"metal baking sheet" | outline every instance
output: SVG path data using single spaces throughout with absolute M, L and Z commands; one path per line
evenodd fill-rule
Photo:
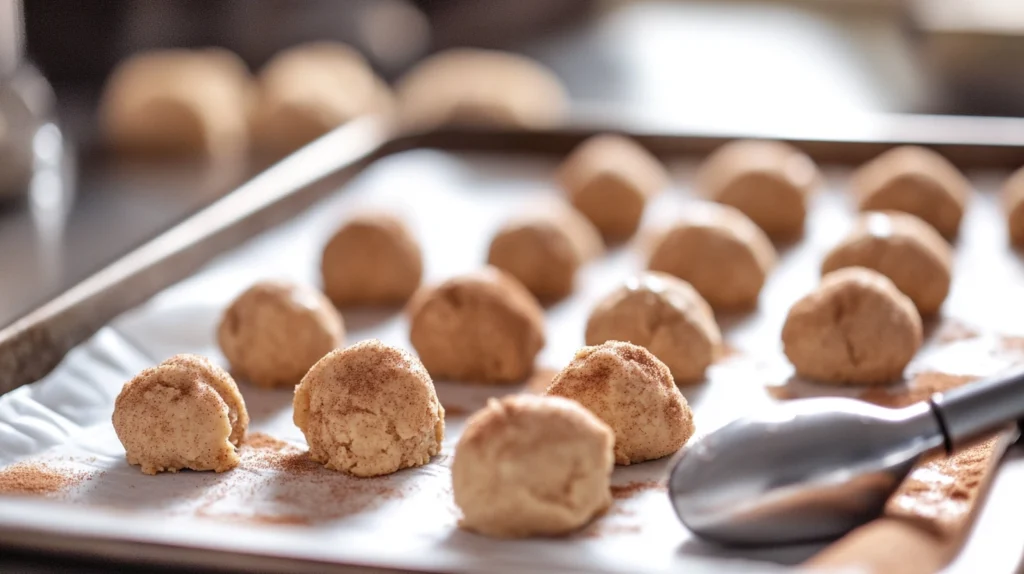
M 178 352 L 195 352 L 222 360 L 212 336 L 221 310 L 231 298 L 257 279 L 280 277 L 316 284 L 320 247 L 346 215 L 365 208 L 386 208 L 406 217 L 423 243 L 428 283 L 481 266 L 491 234 L 509 214 L 556 195 L 551 179 L 556 159 L 414 150 L 384 157 L 302 215 L 217 258 L 198 273 L 121 316 L 71 352 L 53 372 L 40 381 L 0 396 L 0 465 L 30 459 L 82 473 L 87 478 L 54 500 L 0 497 L 0 543 L 196 565 L 250 568 L 266 556 L 275 570 L 315 570 L 339 564 L 432 571 L 522 571 L 687 572 L 774 571 L 812 555 L 817 546 L 742 552 L 716 548 L 695 540 L 676 520 L 661 486 L 668 460 L 616 469 L 612 482 L 623 487 L 612 510 L 575 536 L 547 540 L 495 541 L 457 530 L 448 467 L 464 417 L 493 394 L 524 390 L 437 382 L 439 396 L 450 412 L 444 450 L 431 464 L 381 479 L 353 479 L 325 471 L 292 477 L 257 460 L 263 453 L 248 449 L 243 467 L 225 474 L 187 473 L 150 477 L 127 465 L 110 423 L 113 400 L 123 383 L 138 371 Z M 768 386 L 787 382 L 792 374 L 780 352 L 779 331 L 790 304 L 816 285 L 821 257 L 850 227 L 854 209 L 843 189 L 847 168 L 828 169 L 829 187 L 815 198 L 807 234 L 801 242 L 784 248 L 755 313 L 720 318 L 728 344 L 738 351 L 712 368 L 706 383 L 683 390 L 694 408 L 699 434 L 773 402 Z M 1024 264 L 1006 244 L 1003 220 L 993 191 L 1006 172 L 971 173 L 977 187 L 958 243 L 954 285 L 942 319 L 908 373 L 931 370 L 979 376 L 999 371 L 1024 359 L 991 333 L 1023 334 L 1024 310 L 1015 304 L 1024 294 Z M 1011 571 L 1024 553 L 1024 533 L 1017 516 L 1024 505 L 1024 460 L 1015 454 L 1003 465 L 974 531 L 949 572 Z M 561 368 L 583 342 L 583 325 L 594 302 L 643 265 L 644 232 L 635 242 L 613 249 L 583 270 L 575 296 L 546 310 L 548 344 L 537 361 L 540 367 Z M 291 422 L 291 392 L 262 390 L 240 384 L 254 422 L 249 431 L 269 434 L 302 449 L 302 435 Z M 349 343 L 371 337 L 409 349 L 406 318 L 397 310 L 346 313 Z M 654 199 L 644 229 L 658 227 L 695 200 L 688 185 L 693 162 L 672 162 L 675 187 Z M 940 335 L 945 325 L 970 325 L 978 336 L 947 338 Z

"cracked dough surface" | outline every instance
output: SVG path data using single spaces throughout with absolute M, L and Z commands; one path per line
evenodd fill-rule
M 591 314 L 586 327 L 586 345 L 597 345 L 610 340 L 626 341 L 643 347 L 668 366 L 677 382 L 695 382 L 703 379 L 706 369 L 714 360 L 721 344 L 721 334 L 711 308 L 689 283 L 664 273 L 647 272 L 631 278 L 600 301 Z
M 452 466 L 453 499 L 462 511 L 461 527 L 492 537 L 507 538 L 565 534 L 579 528 L 611 505 L 610 478 L 613 467 L 613 434 L 609 427 L 577 403 L 563 398 L 514 395 L 499 399 L 491 399 L 485 408 L 471 416 L 457 445 Z
M 535 357 L 545 343 L 543 310 L 530 292 L 517 280 L 499 269 L 488 266 L 476 272 L 452 278 L 436 286 L 423 289 L 415 295 L 409 306 L 410 326 L 410 340 L 427 369 L 434 378 L 485 383 L 513 383 L 522 381 L 533 371 Z
M 970 183 L 954 165 L 938 153 L 926 148 L 915 146 L 900 146 L 887 151 L 860 167 L 851 177 L 851 185 L 861 211 L 900 211 L 915 215 L 934 227 L 939 233 L 948 238 L 954 237 L 958 231 L 970 190 Z
M 262 387 L 294 387 L 313 364 L 329 352 L 343 345 L 345 332 L 341 316 L 325 296 L 313 287 L 282 281 L 262 281 L 252 286 L 237 297 L 225 311 L 218 328 L 218 343 L 236 376 Z
M 950 289 L 953 253 L 951 247 L 936 230 L 916 216 L 898 212 L 870 212 L 861 215 L 849 235 L 830 251 L 822 265 L 823 274 L 847 267 L 864 267 L 880 272 L 891 280 L 899 290 L 909 297 L 923 316 L 937 313 Z
M 693 415 L 687 401 L 677 387 L 667 366 L 643 347 L 620 341 L 610 341 L 600 345 L 584 347 L 578 351 L 572 361 L 554 377 L 546 392 L 550 396 L 561 396 L 578 402 L 596 415 L 613 429 L 615 436 L 615 464 L 626 465 L 664 457 L 678 451 L 694 433 Z
M 293 420 L 306 437 L 311 458 L 331 469 L 362 477 L 390 474 L 404 468 L 424 465 L 440 451 L 444 433 L 444 410 L 438 401 L 432 380 L 418 359 L 406 352 L 373 339 L 330 353 L 313 366 L 295 390 Z
M 843 384 L 887 384 L 901 378 L 904 369 L 922 344 L 922 322 L 913 302 L 886 277 L 875 271 L 852 266 L 827 274 L 817 289 L 795 303 L 789 312 L 782 333 L 784 351 L 800 376 L 820 382 Z
M 124 385 L 115 402 L 112 420 L 115 431 L 125 450 L 129 464 L 139 465 L 145 475 L 165 471 L 175 472 L 182 469 L 225 471 L 235 467 L 239 462 L 237 448 L 248 427 L 249 417 L 243 400 L 234 382 L 227 373 L 204 357 L 184 354 L 175 356 L 152 368 L 144 370 Z

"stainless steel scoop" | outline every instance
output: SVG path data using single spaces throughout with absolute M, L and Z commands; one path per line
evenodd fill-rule
M 853 399 L 831 398 L 796 400 L 751 417 L 732 422 L 687 448 L 670 473 L 669 488 L 671 500 L 681 521 L 698 536 L 719 543 L 735 545 L 777 544 L 832 539 L 880 515 L 888 498 L 922 456 L 940 450 L 951 452 L 1024 417 L 1024 371 L 1010 375 L 988 379 L 932 396 L 930 400 L 900 409 L 883 408 Z

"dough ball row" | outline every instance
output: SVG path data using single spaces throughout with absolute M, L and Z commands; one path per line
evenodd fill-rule
M 326 242 L 322 259 L 323 290 L 275 280 L 257 283 L 237 297 L 225 311 L 216 335 L 231 375 L 200 356 L 179 355 L 127 382 L 116 402 L 112 421 L 130 462 L 147 474 L 184 469 L 226 471 L 236 466 L 249 416 L 232 375 L 258 386 L 294 389 L 293 420 L 308 441 L 310 458 L 340 472 L 368 478 L 426 464 L 442 449 L 445 417 L 433 379 L 497 385 L 522 382 L 532 374 L 537 354 L 545 345 L 543 302 L 572 294 L 579 268 L 601 253 L 604 242 L 619 241 L 636 233 L 647 200 L 667 184 L 664 168 L 635 142 L 616 136 L 600 136 L 574 150 L 558 172 L 566 200 L 517 215 L 495 231 L 484 268 L 431 285 L 422 285 L 422 252 L 409 228 L 392 214 L 370 213 L 353 216 Z M 720 149 L 700 170 L 705 192 L 720 202 L 696 204 L 657 237 L 646 270 L 610 290 L 594 307 L 584 330 L 585 345 L 538 396 L 515 395 L 493 400 L 468 420 L 452 461 L 453 498 L 463 513 L 462 527 L 493 537 L 560 535 L 580 528 L 609 507 L 611 469 L 673 455 L 695 433 L 693 414 L 678 385 L 699 382 L 722 351 L 722 336 L 712 309 L 752 308 L 777 258 L 770 238 L 792 238 L 802 232 L 809 197 L 821 177 L 808 159 L 781 143 L 739 142 Z M 826 384 L 878 385 L 896 381 L 922 344 L 922 316 L 938 311 L 949 290 L 952 247 L 931 222 L 937 217 L 936 185 L 925 186 L 920 204 L 907 200 L 923 177 L 942 173 L 920 168 L 931 152 L 895 150 L 875 161 L 886 167 L 889 187 L 880 186 L 878 173 L 858 179 L 876 186 L 866 209 L 847 236 L 823 259 L 821 284 L 791 307 L 781 334 L 784 352 L 799 375 Z M 341 309 L 370 305 L 405 305 L 414 355 L 375 340 L 346 347 Z M 908 176 L 892 170 L 893 157 L 912 157 Z M 755 196 L 750 186 L 778 195 L 771 203 Z M 593 207 L 621 201 L 627 208 L 595 211 Z M 881 169 L 869 162 L 864 172 Z
M 368 61 L 355 49 L 339 43 L 314 42 L 285 49 L 265 64 L 255 79 L 238 56 L 224 49 L 163 50 L 140 53 L 121 62 L 108 79 L 101 101 L 100 124 L 107 140 L 121 153 L 144 155 L 194 155 L 218 160 L 239 157 L 249 149 L 270 157 L 282 157 L 358 116 L 373 114 L 395 117 L 404 130 L 423 130 L 443 124 L 508 126 L 522 128 L 537 128 L 560 124 L 568 108 L 567 93 L 556 76 L 537 62 L 515 54 L 479 49 L 456 49 L 440 52 L 424 60 L 400 79 L 394 92 L 373 70 Z

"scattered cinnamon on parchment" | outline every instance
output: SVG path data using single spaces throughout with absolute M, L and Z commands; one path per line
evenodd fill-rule
M 85 472 L 62 470 L 44 463 L 22 462 L 0 469 L 0 494 L 9 495 L 26 495 L 45 496 L 59 494 L 79 484 L 89 478 L 89 473 Z
M 612 485 L 611 488 L 612 497 L 615 499 L 623 499 L 630 498 L 641 492 L 652 490 L 662 491 L 666 491 L 667 487 L 663 482 L 650 480 L 644 481 L 635 481 L 619 485 Z
M 391 477 L 357 478 L 329 469 L 309 458 L 307 451 L 295 445 L 262 433 L 249 433 L 240 450 L 241 461 L 238 467 L 225 475 L 225 480 L 204 494 L 202 502 L 195 512 L 198 516 L 257 524 L 290 525 L 309 525 L 342 518 L 369 509 L 386 501 L 401 498 L 403 494 Z

